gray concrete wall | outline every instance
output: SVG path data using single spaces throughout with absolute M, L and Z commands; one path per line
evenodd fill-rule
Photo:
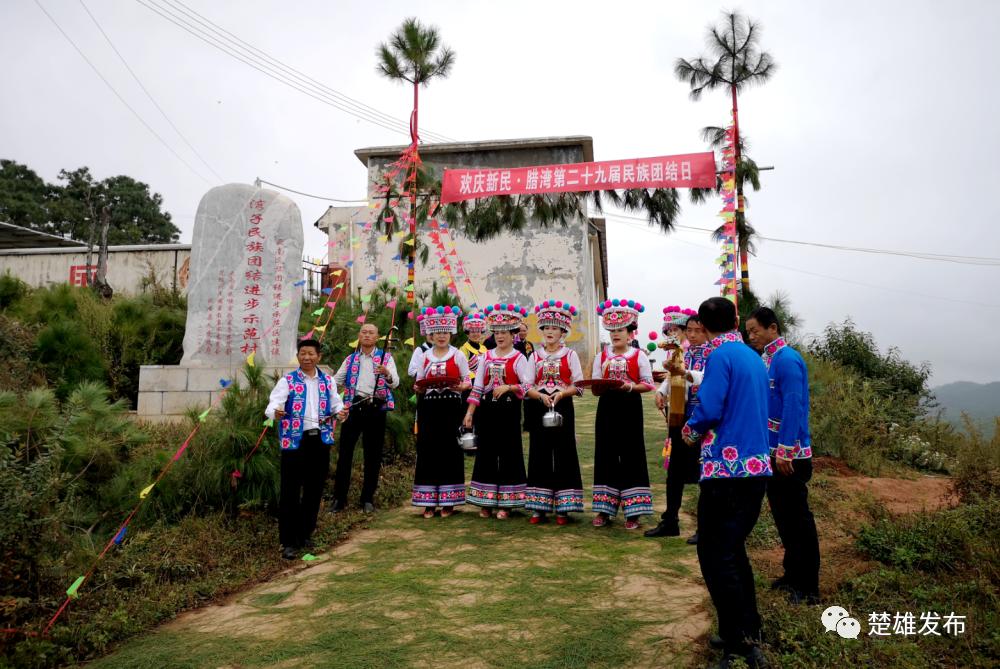
M 131 295 L 142 293 L 152 276 L 161 287 L 186 293 L 190 261 L 190 244 L 166 244 L 162 245 L 124 246 L 109 247 L 107 280 L 116 293 Z M 63 249 L 53 248 L 49 249 L 32 249 L 0 250 L 0 275 L 8 272 L 33 287 L 44 287 L 62 283 L 84 286 L 87 249 Z M 97 252 L 95 248 L 91 261 L 92 268 L 97 264 Z

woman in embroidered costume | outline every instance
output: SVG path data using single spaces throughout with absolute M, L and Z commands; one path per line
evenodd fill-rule
M 485 317 L 498 346 L 487 352 L 478 370 L 464 421 L 465 427 L 470 428 L 477 413 L 478 447 L 468 498 L 470 503 L 481 507 L 480 516 L 490 518 L 493 508 L 498 508 L 497 518 L 507 519 L 509 509 L 524 506 L 526 498 L 526 478 L 521 437 L 521 400 L 530 388 L 532 382 L 530 364 L 524 355 L 513 348 L 513 336 L 520 326 L 522 318 L 527 315 L 527 309 L 513 304 L 495 304 L 485 308 Z
M 462 326 L 468 338 L 459 350 L 466 356 L 469 369 L 469 380 L 473 382 L 480 363 L 488 350 L 483 342 L 486 337 L 486 323 L 484 314 L 480 312 L 473 312 L 465 316 Z
M 452 335 L 456 333 L 459 309 L 449 306 L 425 308 L 422 323 L 435 345 L 424 353 L 417 375 L 418 384 L 439 381 L 443 384 L 435 387 L 417 387 L 418 405 L 417 457 L 412 494 L 412 505 L 424 508 L 423 517 L 429 519 L 434 517 L 436 507 L 441 506 L 441 517 L 449 517 L 453 512 L 453 506 L 465 504 L 464 458 L 456 437 L 462 418 L 462 392 L 470 387 L 466 358 L 450 342 Z
M 596 309 L 604 328 L 610 332 L 611 344 L 595 357 L 592 373 L 594 379 L 611 379 L 623 382 L 621 387 L 605 391 L 600 398 L 596 415 L 593 508 L 596 514 L 592 525 L 603 528 L 622 507 L 626 529 L 639 529 L 639 516 L 652 514 L 653 510 L 643 431 L 643 410 L 640 394 L 653 389 L 652 370 L 647 356 L 639 350 L 630 346 L 628 328 L 635 325 L 644 307 L 632 300 L 607 300 Z
M 543 348 L 536 348 L 530 360 L 534 387 L 528 391 L 528 399 L 525 404 L 525 424 L 530 436 L 526 509 L 533 511 L 530 523 L 535 524 L 546 522 L 548 513 L 555 512 L 558 525 L 564 525 L 569 521 L 568 512 L 584 512 L 582 481 L 576 447 L 574 397 L 581 393 L 574 384 L 584 378 L 577 353 L 563 344 L 578 310 L 562 300 L 546 300 L 534 308 L 543 337 Z M 562 416 L 562 425 L 554 427 L 544 427 L 541 416 L 552 407 Z

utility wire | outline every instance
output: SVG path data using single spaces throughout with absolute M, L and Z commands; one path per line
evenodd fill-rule
M 287 74 L 269 63 L 265 59 L 222 34 L 199 26 L 186 16 L 177 12 L 173 7 L 159 5 L 153 0 L 135 0 L 141 5 L 174 24 L 200 40 L 261 73 L 320 102 L 375 125 L 394 132 L 409 135 L 409 124 L 397 119 L 388 120 L 373 113 L 353 108 L 348 104 L 313 84 L 290 78 Z
M 145 86 L 118 49 L 83 0 L 78 0 L 99 31 L 143 92 L 181 139 L 208 170 L 221 182 L 225 181 L 222 176 L 218 174 L 172 121 L 150 92 Z
M 269 185 L 282 190 L 304 196 L 320 200 L 348 204 L 367 204 L 369 200 L 365 199 L 348 200 L 316 195 L 289 188 L 267 181 L 263 180 L 258 177 L 256 180 L 260 183 Z
M 392 123 L 398 123 L 409 131 L 409 121 L 392 116 L 330 87 L 299 70 L 275 58 L 258 47 L 253 45 L 192 9 L 179 0 L 165 0 L 179 8 L 200 23 L 227 35 L 246 47 L 254 53 L 269 61 L 296 78 L 309 82 L 341 100 L 346 104 L 365 113 L 374 115 Z M 427 130 L 426 135 L 436 141 L 457 141 L 452 138 Z
M 194 174 L 207 183 L 213 183 L 199 172 L 191 165 L 152 128 L 143 118 L 124 98 L 104 76 L 49 12 L 45 8 L 39 0 L 34 0 L 34 2 L 82 58 L 126 108 L 138 119 L 140 123 L 184 165 Z
M 994 304 L 951 298 L 886 286 L 867 283 L 841 277 L 814 272 L 762 260 L 758 257 L 755 261 L 762 264 L 786 270 L 836 281 L 860 286 L 915 296 L 922 298 L 952 303 L 964 304 L 981 307 L 1000 309 L 1000 304 Z M 636 230 L 657 236 L 664 240 L 668 239 L 660 232 L 645 226 L 619 221 L 623 225 Z M 670 240 L 713 252 L 718 252 L 716 248 L 676 238 L 670 238 Z M 630 216 L 626 218 L 636 218 Z
M 969 256 L 950 254 L 941 254 L 922 252 L 849 246 L 769 237 L 757 234 L 755 238 L 778 243 L 783 243 L 817 247 L 843 251 L 911 257 L 916 259 L 949 262 L 960 264 L 986 266 L 1000 266 L 1000 257 Z M 612 212 L 602 212 L 606 215 L 619 218 L 648 222 L 645 218 Z M 675 224 L 674 228 L 712 233 L 716 231 L 708 228 Z

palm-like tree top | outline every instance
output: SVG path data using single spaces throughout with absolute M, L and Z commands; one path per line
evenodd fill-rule
M 690 61 L 682 58 L 677 59 L 674 70 L 677 78 L 690 84 L 690 98 L 698 100 L 704 90 L 735 87 L 738 93 L 746 86 L 764 83 L 770 78 L 777 66 L 770 54 L 759 50 L 760 25 L 749 18 L 734 12 L 724 13 L 724 18 L 719 26 L 710 26 L 707 35 L 707 44 L 713 56 L 699 57 Z
M 426 85 L 430 79 L 439 76 L 447 76 L 455 60 L 455 53 L 449 48 L 441 45 L 438 30 L 433 26 L 424 26 L 416 18 L 408 18 L 390 37 L 388 41 L 380 44 L 377 49 L 379 60 L 378 71 L 388 78 Z

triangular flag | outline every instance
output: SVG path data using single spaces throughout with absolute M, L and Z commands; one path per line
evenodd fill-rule
M 372 281 L 378 280 L 377 279 L 377 274 L 372 274 L 367 277 L 367 280 Z
M 124 539 L 127 531 L 127 526 L 123 525 L 118 532 L 115 537 L 113 541 L 116 545 L 120 545 Z
M 318 559 L 315 555 L 308 553 L 307 553 L 303 555 L 301 559 L 304 561 L 313 561 Z
M 358 344 L 358 340 L 355 340 L 351 342 L 347 345 L 351 348 L 357 348 Z
M 312 312 L 312 315 L 317 316 L 321 316 L 323 313 L 323 309 L 322 307 L 317 309 Z
M 359 323 L 364 323 L 366 319 L 366 315 L 364 314 L 359 315 L 356 320 Z
M 223 379 L 219 379 L 220 386 L 225 389 L 226 388 L 230 385 L 231 385 L 232 381 L 231 380 Z
M 389 309 L 394 309 L 397 305 L 397 299 L 393 299 L 386 303 L 385 307 Z
M 370 294 L 366 294 L 361 296 L 361 301 L 362 303 L 366 303 L 370 301 L 371 300 L 371 296 Z
M 343 272 L 343 270 L 338 269 L 333 272 L 333 275 L 339 277 Z
M 308 339 L 312 338 L 314 333 L 312 329 L 307 333 L 307 334 L 302 337 L 302 339 Z M 298 363 L 297 359 L 293 361 L 293 364 L 298 364 Z
M 266 427 L 273 427 L 274 423 L 274 419 L 272 418 L 268 418 L 268 419 L 264 421 L 263 425 Z
M 256 352 L 255 351 L 250 353 L 248 357 L 246 358 L 246 362 L 250 367 L 254 367 L 255 365 L 255 360 L 254 362 Z
M 74 599 L 78 598 L 78 590 L 86 578 L 83 574 L 76 579 L 66 591 L 66 594 L 70 597 Z
M 386 235 L 382 235 L 379 237 L 379 241 L 382 242 L 387 242 L 388 240 L 388 236 Z
M 325 305 L 327 308 L 334 309 L 336 305 L 336 302 L 331 301 L 327 301 Z
M 341 282 L 334 287 L 337 289 L 339 289 L 343 287 L 345 283 Z
M 148 496 L 155 485 L 155 482 L 142 489 L 139 494 L 139 499 L 144 499 Z
M 328 288 L 323 288 L 321 292 L 324 294 L 329 295 L 334 291 L 331 287 L 326 287 Z
M 410 346 L 414 346 L 414 339 L 411 337 L 404 340 L 403 344 L 406 345 Z
M 199 415 L 199 421 L 204 422 L 206 421 L 207 417 L 209 414 L 211 409 L 209 408 L 204 411 L 200 414 Z
M 316 331 L 325 332 L 326 325 L 320 326 L 316 325 L 318 326 L 314 326 L 313 330 Z
M 404 243 L 409 246 L 413 246 L 415 242 L 413 239 L 409 239 L 404 242 Z

